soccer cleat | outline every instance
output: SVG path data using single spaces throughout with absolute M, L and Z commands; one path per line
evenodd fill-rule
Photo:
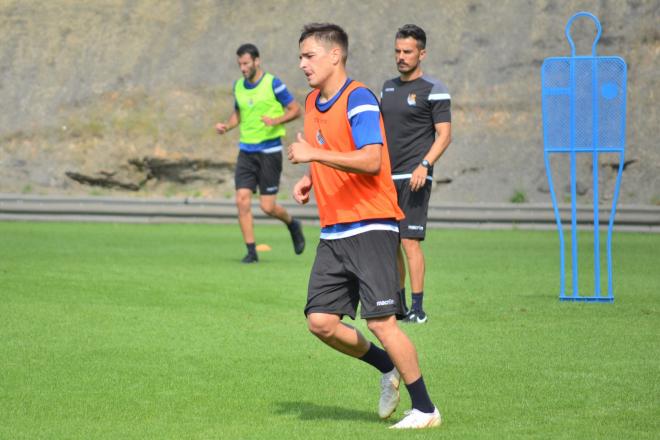
M 381 377 L 381 389 L 378 412 L 380 419 L 386 419 L 392 415 L 396 409 L 400 400 L 399 388 L 400 382 L 400 375 L 396 368 L 385 374 Z
M 441 415 L 437 408 L 434 408 L 434 413 L 425 413 L 415 409 L 410 410 L 405 412 L 405 417 L 400 421 L 394 425 L 390 426 L 390 429 L 420 429 L 440 426 L 442 422 Z
M 401 321 L 405 319 L 410 312 L 406 305 L 405 299 L 405 295 L 406 294 L 401 291 L 399 291 L 400 300 L 403 306 L 403 313 L 401 314 L 395 314 L 395 316 L 396 320 Z
M 402 321 L 406 323 L 418 324 L 422 324 L 426 322 L 427 322 L 427 316 L 425 312 L 421 311 L 419 311 L 411 310 Z
M 305 240 L 304 236 L 302 232 L 302 225 L 299 220 L 293 219 L 290 225 L 289 224 L 289 229 L 294 248 L 294 250 L 297 255 L 301 254 L 304 250 L 305 246 Z
M 243 263 L 254 263 L 258 262 L 258 256 L 256 253 L 252 254 L 253 253 L 249 253 L 240 261 Z
M 407 317 L 409 313 L 409 309 L 408 311 L 405 307 L 404 310 L 402 314 L 395 314 L 395 317 L 397 321 L 401 321 L 403 322 Z

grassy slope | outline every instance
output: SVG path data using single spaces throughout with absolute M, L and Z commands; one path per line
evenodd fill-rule
M 243 251 L 237 226 L 0 223 L 0 438 L 324 438 L 396 438 L 375 415 L 378 375 L 364 364 L 335 354 L 307 334 L 302 314 L 308 273 L 318 232 L 308 227 L 309 250 L 301 257 L 294 256 L 284 227 L 258 226 L 258 238 L 274 247 L 258 265 L 244 266 L 237 263 Z M 656 438 L 660 433 L 657 410 L 660 405 L 660 357 L 659 235 L 615 234 L 615 304 L 563 304 L 558 302 L 557 239 L 553 232 L 437 230 L 425 243 L 428 260 L 426 307 L 431 319 L 428 325 L 405 328 L 418 346 L 426 381 L 446 420 L 441 430 L 407 434 L 414 438 Z M 398 418 L 409 403 L 405 392 Z

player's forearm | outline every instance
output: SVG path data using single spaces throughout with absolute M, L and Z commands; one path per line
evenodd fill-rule
M 360 174 L 368 174 L 375 175 L 380 172 L 381 162 L 381 145 L 368 145 L 358 150 L 347 152 L 340 152 L 318 149 L 314 149 L 312 161 L 318 162 L 330 167 L 343 171 Z
M 451 130 L 447 129 L 442 131 L 436 138 L 431 147 L 427 153 L 424 157 L 430 164 L 434 164 L 444 153 L 447 149 L 451 142 Z
M 288 105 L 285 112 L 282 116 L 273 119 L 273 121 L 276 125 L 283 124 L 287 123 L 298 118 L 301 114 L 301 109 L 299 104 L 295 101 L 294 101 Z
M 239 125 L 240 121 L 240 117 L 238 113 L 239 112 L 234 111 L 225 124 L 227 126 L 227 130 L 230 130 L 237 127 Z

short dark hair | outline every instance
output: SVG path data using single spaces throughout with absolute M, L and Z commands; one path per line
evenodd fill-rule
M 247 44 L 243 44 L 237 49 L 236 54 L 239 58 L 245 54 L 250 54 L 250 55 L 252 59 L 259 58 L 259 51 L 257 47 L 253 44 L 249 43 L 245 43 Z
M 417 41 L 417 47 L 420 49 L 424 49 L 426 45 L 426 34 L 424 30 L 418 26 L 413 24 L 407 24 L 398 29 L 395 39 L 399 39 L 412 38 Z
M 324 42 L 338 45 L 343 50 L 342 59 L 345 65 L 348 55 L 348 35 L 340 26 L 330 23 L 309 23 L 304 26 L 298 43 L 300 44 L 309 37 L 313 37 Z

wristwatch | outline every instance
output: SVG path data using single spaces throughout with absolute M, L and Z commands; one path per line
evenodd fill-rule
M 425 168 L 430 169 L 431 167 L 431 165 L 429 161 L 425 159 L 421 162 L 421 166 Z

